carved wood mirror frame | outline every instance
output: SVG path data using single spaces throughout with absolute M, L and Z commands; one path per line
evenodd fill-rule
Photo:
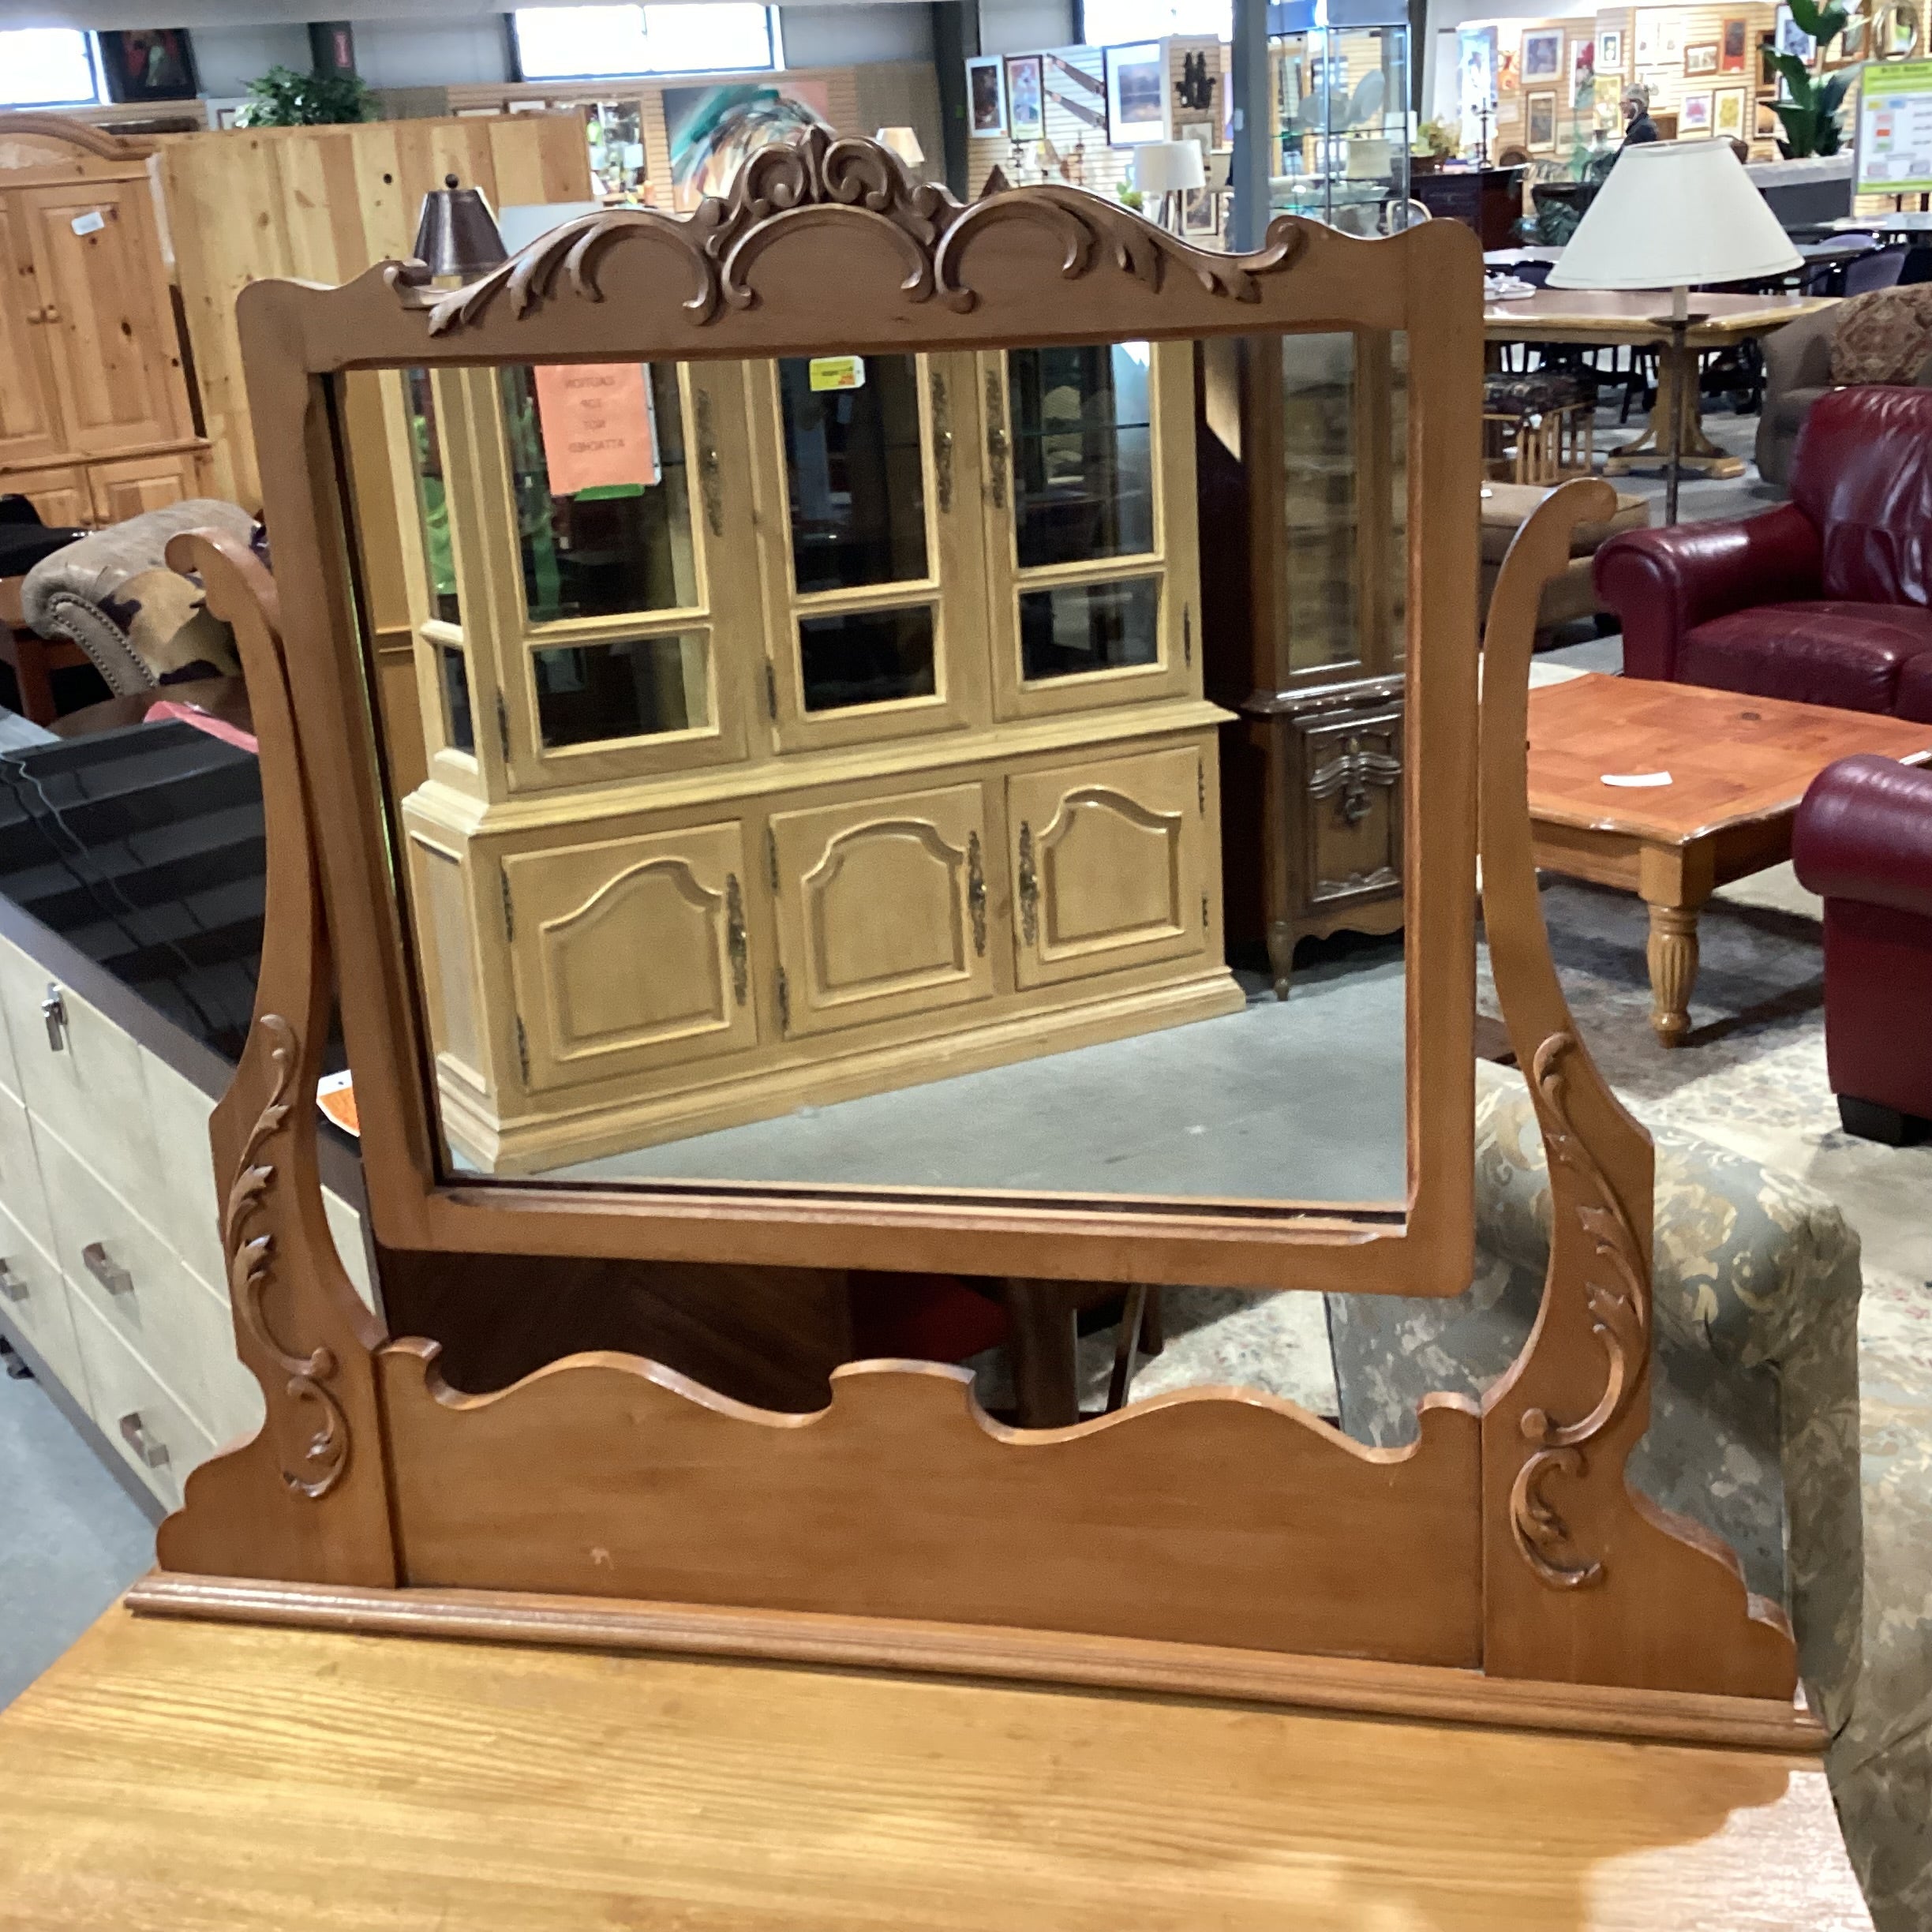
M 1209 255 L 1080 190 L 1033 187 L 962 208 L 871 143 L 814 137 L 747 163 L 732 197 L 683 221 L 643 210 L 587 218 L 467 290 L 437 295 L 395 264 L 337 290 L 258 283 L 242 309 L 277 577 L 223 541 L 178 538 L 170 561 L 202 570 L 212 608 L 235 623 L 261 743 L 271 868 L 256 1028 L 212 1131 L 238 1347 L 268 1406 L 261 1432 L 196 1471 L 133 1604 L 142 1610 L 942 1669 L 1803 1748 L 1820 1733 L 1792 1703 L 1795 1652 L 1782 1613 L 1748 1593 L 1729 1550 L 1627 1488 L 1623 1470 L 1649 1416 L 1651 1151 L 1578 1043 L 1548 960 L 1524 805 L 1526 671 L 1541 583 L 1564 564 L 1573 523 L 1608 511 L 1601 484 L 1571 484 L 1532 518 L 1507 561 L 1491 608 L 1481 760 L 1485 905 L 1496 983 L 1549 1151 L 1556 1218 L 1544 1308 L 1521 1358 L 1483 1399 L 1431 1395 L 1409 1449 L 1367 1450 L 1282 1399 L 1191 1389 L 1064 1430 L 1005 1429 L 976 1409 L 965 1371 L 898 1361 L 837 1370 L 829 1407 L 806 1417 L 750 1410 L 638 1357 L 567 1357 L 495 1395 L 462 1396 L 441 1383 L 432 1342 L 387 1337 L 346 1280 L 330 1240 L 316 1174 L 314 1084 L 336 982 L 356 1080 L 376 1232 L 390 1249 L 949 1269 L 969 1249 L 985 1273 L 1437 1294 L 1460 1292 L 1471 1276 L 1474 876 L 1479 771 L 1474 634 L 1481 264 L 1473 235 L 1446 222 L 1373 244 L 1282 219 L 1254 256 Z M 437 1184 L 423 1054 L 385 823 L 327 378 L 354 368 L 973 346 L 1354 328 L 1408 331 L 1410 353 L 1409 1084 L 1412 1191 L 1404 1225 L 1311 1215 L 1269 1226 L 1216 1215 L 864 1200 L 779 1191 L 631 1193 Z

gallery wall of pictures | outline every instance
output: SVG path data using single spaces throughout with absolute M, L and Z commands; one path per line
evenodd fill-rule
M 1148 142 L 1193 140 L 1202 148 L 1209 181 L 1216 178 L 1213 157 L 1230 145 L 1226 46 L 1210 37 L 1174 36 L 1111 47 L 1074 46 L 967 60 L 966 86 L 970 122 L 967 189 L 970 199 L 984 193 L 996 170 L 1008 185 L 1058 180 L 1112 197 L 1132 183 L 1134 151 Z M 1226 227 L 1227 196 L 1211 188 L 1186 195 L 1181 214 L 1185 233 L 1197 242 L 1218 246 Z

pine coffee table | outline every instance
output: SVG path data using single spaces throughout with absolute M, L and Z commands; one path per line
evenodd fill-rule
M 1539 868 L 1638 893 L 1648 908 L 1653 1030 L 1664 1046 L 1680 1046 L 1689 1030 L 1688 1005 L 1698 971 L 1698 912 L 1717 887 L 1788 859 L 1795 811 L 1812 777 L 1827 764 L 1855 753 L 1875 753 L 1916 765 L 1932 761 L 1932 724 L 1700 687 L 1592 673 L 1531 689 L 1529 696 L 1528 804 Z M 1651 780 L 1647 784 L 1605 782 L 1616 778 Z

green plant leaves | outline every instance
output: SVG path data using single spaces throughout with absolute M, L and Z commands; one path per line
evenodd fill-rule
M 279 64 L 250 84 L 248 103 L 237 117 L 238 124 L 250 126 L 285 126 L 332 125 L 372 121 L 380 118 L 379 103 L 359 76 L 344 73 L 301 74 Z

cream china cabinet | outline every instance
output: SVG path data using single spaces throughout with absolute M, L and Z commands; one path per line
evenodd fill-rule
M 773 1114 L 1234 1010 L 1242 998 L 1222 960 L 1215 709 L 1201 698 L 1190 344 L 1118 343 L 1009 351 L 675 365 L 455 369 L 390 379 L 395 473 L 414 483 L 404 511 L 429 777 L 401 805 L 412 912 L 447 1138 L 462 1159 L 492 1173 L 532 1173 Z

